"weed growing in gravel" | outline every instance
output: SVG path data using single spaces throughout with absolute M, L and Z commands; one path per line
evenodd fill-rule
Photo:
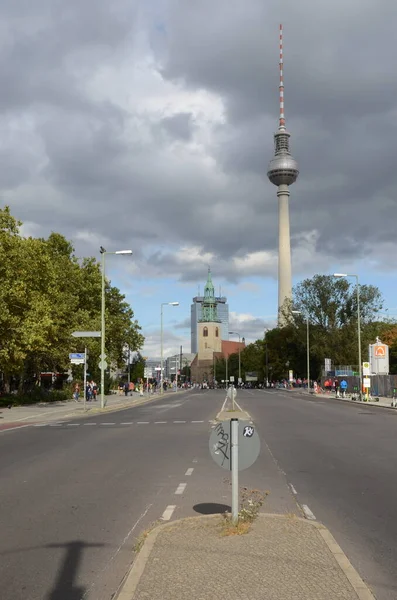
M 240 509 L 238 515 L 238 520 L 237 524 L 234 524 L 230 513 L 224 513 L 222 516 L 222 531 L 221 535 L 225 536 L 232 535 L 241 535 L 248 532 L 253 522 L 257 516 L 269 493 L 268 491 L 261 491 L 257 489 L 251 489 L 243 486 L 240 490 Z M 229 480 L 229 485 L 232 485 Z

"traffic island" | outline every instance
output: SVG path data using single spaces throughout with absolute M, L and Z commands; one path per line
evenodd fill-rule
M 346 600 L 374 600 L 374 596 L 355 570 L 328 530 L 318 523 L 288 515 L 260 514 L 246 535 L 223 536 L 219 515 L 188 518 L 158 526 L 148 535 L 116 599 L 121 600 L 183 600 L 189 598 L 199 598 L 204 600 L 227 596 L 229 600 L 261 600 L 265 599 L 327 600 L 331 597 Z

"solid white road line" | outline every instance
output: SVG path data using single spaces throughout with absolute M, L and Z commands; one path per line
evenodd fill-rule
M 161 517 L 162 520 L 170 520 L 174 511 L 176 507 L 176 505 L 168 505 L 166 509 L 164 511 Z
M 235 401 L 235 406 L 236 404 L 238 408 L 239 408 L 241 412 L 244 412 L 240 405 L 238 404 L 236 400 Z
M 185 474 L 185 476 L 191 476 L 194 470 L 194 468 L 188 468 Z
M 297 495 L 297 492 L 294 486 L 292 486 L 294 485 L 290 483 L 289 485 L 290 485 L 291 490 L 294 495 Z
M 310 520 L 316 520 L 316 518 L 315 516 L 308 506 L 303 504 L 304 505 L 301 505 L 304 512 L 306 518 Z
M 187 483 L 180 483 L 177 488 L 175 492 L 176 495 L 182 495 L 187 485 Z
M 226 403 L 228 399 L 227 395 L 222 406 L 221 411 L 221 413 L 224 409 Z

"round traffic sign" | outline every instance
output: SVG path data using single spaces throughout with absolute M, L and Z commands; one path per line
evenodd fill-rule
M 260 452 L 260 439 L 255 426 L 250 421 L 239 421 L 238 434 L 238 471 L 243 470 L 250 467 L 256 460 Z M 212 457 L 216 464 L 227 470 L 231 470 L 231 420 L 219 422 L 213 430 L 210 436 L 209 443 L 209 449 Z
M 237 391 L 235 387 L 234 386 L 230 386 L 228 389 L 227 393 L 227 397 L 230 399 L 235 399 L 237 395 Z

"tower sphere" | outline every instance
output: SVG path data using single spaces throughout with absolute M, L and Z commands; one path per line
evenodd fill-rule
M 269 163 L 267 175 L 271 183 L 277 186 L 284 185 L 290 185 L 296 181 L 299 174 L 297 161 L 289 154 L 285 153 L 274 157 Z

